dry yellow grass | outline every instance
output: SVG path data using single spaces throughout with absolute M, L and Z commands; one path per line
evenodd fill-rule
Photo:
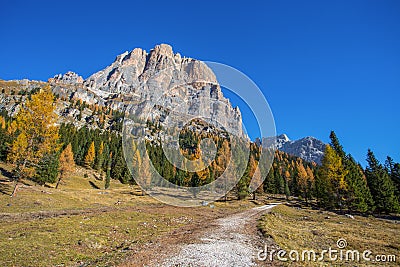
M 0 175 L 0 266 L 79 266 L 83 264 L 89 264 L 93 266 L 108 266 L 117 264 L 133 254 L 148 242 L 156 242 L 157 238 L 163 237 L 183 226 L 213 218 L 248 208 L 255 205 L 247 201 L 240 201 L 229 203 L 215 203 L 215 208 L 206 207 L 190 208 L 180 208 L 168 206 L 159 202 L 148 196 L 142 196 L 139 186 L 122 185 L 117 181 L 112 181 L 110 189 L 104 191 L 104 181 L 95 180 L 95 172 L 78 168 L 76 173 L 66 179 L 61 185 L 59 189 L 54 189 L 54 185 L 38 186 L 29 181 L 24 181 L 27 185 L 23 186 L 14 198 L 10 197 L 13 184 L 5 177 Z M 10 166 L 0 162 L 3 172 L 9 170 Z M 84 173 L 88 173 L 88 178 L 83 178 Z
M 368 249 L 372 251 L 372 257 L 379 254 L 390 255 L 395 255 L 397 262 L 384 263 L 361 261 L 360 262 L 346 261 L 302 262 L 293 262 L 285 263 L 286 265 L 297 266 L 368 266 L 372 265 L 383 266 L 398 266 L 400 263 L 400 239 L 397 237 L 400 232 L 400 223 L 369 217 L 356 216 L 352 219 L 344 215 L 340 215 L 330 212 L 325 212 L 309 209 L 298 209 L 282 205 L 274 208 L 271 213 L 264 216 L 259 223 L 259 227 L 266 236 L 272 238 L 278 246 L 286 251 L 295 250 L 301 252 L 304 250 L 314 250 L 318 252 L 328 248 L 337 249 L 337 240 L 343 238 L 347 241 L 347 246 L 343 250 L 357 250 L 361 252 Z

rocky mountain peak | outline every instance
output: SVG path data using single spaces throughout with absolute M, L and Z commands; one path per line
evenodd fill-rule
M 159 114 L 160 118 L 172 111 L 187 115 L 201 115 L 225 125 L 229 125 L 228 129 L 238 136 L 247 138 L 242 127 L 242 118 L 239 108 L 233 108 L 228 99 L 224 97 L 215 75 L 211 69 L 202 61 L 186 57 L 182 57 L 179 53 L 175 53 L 169 44 L 161 44 L 156 46 L 148 52 L 140 48 L 136 48 L 118 55 L 110 65 L 92 75 L 85 80 L 73 72 L 69 72 L 63 75 L 57 75 L 50 80 L 60 95 L 66 96 L 70 89 L 63 88 L 61 84 L 75 84 L 78 91 L 72 93 L 74 98 L 80 98 L 89 103 L 105 103 L 110 100 L 114 108 L 122 109 L 127 107 L 127 104 L 131 104 L 130 109 L 136 116 L 146 115 L 152 105 L 159 105 L 165 109 Z
M 174 55 L 173 50 L 171 46 L 167 44 L 159 44 L 161 45 L 156 45 L 150 52 L 150 56 L 154 56 L 156 57 L 163 56 L 170 57 L 174 57 Z

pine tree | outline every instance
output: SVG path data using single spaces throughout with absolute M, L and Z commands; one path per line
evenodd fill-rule
M 104 144 L 102 140 L 100 144 L 98 151 L 97 149 L 95 164 L 95 168 L 98 172 L 99 171 L 102 169 L 104 158 L 103 154 L 104 148 Z
M 59 160 L 58 153 L 56 153 L 49 155 L 50 154 L 45 154 L 41 159 L 38 164 L 36 168 L 35 174 L 32 178 L 32 181 L 33 180 L 40 185 L 45 185 L 46 182 L 50 183 L 54 183 L 57 179 L 59 171 L 58 172 L 59 166 Z
M 111 172 L 111 176 L 115 179 L 119 180 L 122 183 L 126 184 L 126 183 L 130 182 L 131 178 L 128 171 L 125 160 L 122 153 L 122 149 L 121 148 L 116 151 L 115 156 L 115 158 L 113 155 L 113 162 Z
M 346 170 L 349 172 L 346 176 L 346 181 L 348 185 L 347 205 L 350 210 L 355 210 L 361 212 L 365 212 L 374 210 L 374 202 L 369 188 L 367 182 L 364 172 L 361 166 L 355 162 L 354 158 L 350 155 L 348 155 L 346 161 Z
M 108 159 L 106 174 L 105 185 L 105 189 L 108 189 L 110 187 L 111 173 L 112 156 L 113 155 L 111 151 Z
M 343 161 L 346 156 L 346 154 L 343 149 L 343 147 L 340 143 L 334 131 L 331 131 L 330 136 L 329 135 L 331 142 L 330 144 L 333 149 L 334 149 L 337 154 L 342 160 Z
M 275 168 L 274 171 L 275 185 L 275 189 L 277 194 L 283 194 L 285 189 L 284 190 L 285 185 L 284 180 L 278 168 Z
M 8 145 L 8 144 L 12 142 L 12 135 L 9 134 L 7 130 L 6 123 L 4 120 L 4 124 L 1 124 L 0 131 L 0 160 L 4 161 L 7 159 Z M 2 117 L 1 117 L 1 118 L 5 119 Z
M 58 188 L 60 183 L 62 179 L 64 179 L 69 172 L 73 171 L 75 166 L 74 157 L 72 150 L 72 147 L 70 142 L 62 152 L 59 159 L 59 177 L 58 181 L 56 185 L 56 189 Z
M 379 162 L 376 158 L 372 151 L 369 148 L 367 158 L 368 165 L 366 169 L 366 176 L 375 204 L 377 212 L 384 212 L 386 213 L 399 211 L 399 205 L 398 200 L 395 195 L 395 188 L 392 181 L 389 176 L 387 172 L 384 168 Z
M 274 167 L 271 167 L 269 171 L 265 180 L 264 181 L 264 191 L 271 194 L 275 194 L 276 192 L 275 174 Z
M 31 178 L 35 175 L 37 166 L 45 155 L 51 155 L 59 150 L 58 137 L 58 128 L 56 125 L 57 116 L 54 112 L 55 108 L 54 101 L 54 96 L 51 91 L 49 85 L 31 96 L 21 108 L 18 113 L 15 120 L 15 129 L 11 129 L 19 133 L 18 137 L 12 143 L 10 152 L 7 159 L 14 164 L 15 182 L 14 190 L 12 195 L 13 197 L 16 193 L 20 179 L 27 178 Z
M 365 212 L 373 209 L 373 200 L 362 168 L 356 163 L 354 159 L 349 153 L 347 156 L 335 133 L 332 131 L 330 135 L 331 145 L 335 151 L 341 159 L 346 172 L 345 180 L 347 184 L 346 204 L 348 208 L 352 210 L 356 210 L 361 212 Z
M 92 143 L 90 145 L 84 161 L 86 169 L 87 168 L 91 168 L 93 165 L 95 157 L 95 145 L 93 140 Z
M 389 156 L 387 156 L 387 158 L 385 162 L 385 167 L 395 187 L 395 192 L 398 197 L 400 197 L 400 165 L 399 163 L 395 163 L 391 157 Z
M 290 191 L 287 179 L 284 180 L 285 183 L 284 192 L 287 200 L 289 200 L 290 195 Z

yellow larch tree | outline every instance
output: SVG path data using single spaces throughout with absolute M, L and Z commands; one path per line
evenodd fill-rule
M 89 147 L 88 151 L 85 157 L 84 162 L 86 168 L 91 168 L 93 165 L 95 158 L 95 145 L 93 140 Z
M 60 164 L 59 168 L 59 172 L 60 172 L 58 181 L 56 185 L 56 189 L 58 188 L 61 181 L 61 180 L 65 178 L 67 174 L 74 170 L 75 165 L 73 151 L 72 153 L 72 148 L 71 144 L 68 144 L 67 146 L 62 152 L 60 156 L 59 162 Z
M 11 145 L 10 153 L 8 155 L 8 161 L 14 165 L 15 181 L 15 186 L 12 195 L 13 197 L 16 193 L 20 179 L 30 178 L 34 176 L 40 160 L 46 155 L 50 155 L 58 151 L 60 147 L 59 143 L 58 128 L 56 124 L 57 118 L 55 111 L 54 97 L 49 86 L 46 86 L 30 97 L 20 108 L 15 120 L 8 129 L 13 133 L 17 132 L 18 135 Z

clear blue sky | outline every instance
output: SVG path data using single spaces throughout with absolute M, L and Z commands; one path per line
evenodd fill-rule
M 185 56 L 228 64 L 244 72 L 263 90 L 274 114 L 278 133 L 286 133 L 292 140 L 310 135 L 328 142 L 329 131 L 334 129 L 346 149 L 365 165 L 366 148 L 371 148 L 381 161 L 390 154 L 396 161 L 400 161 L 400 125 L 399 114 L 400 80 L 400 1 L 305 1 L 227 1 L 107 1 L 97 1 L 82 3 L 78 1 L 34 1 L 0 0 L 0 79 L 19 79 L 23 78 L 46 80 L 56 74 L 72 70 L 86 77 L 111 63 L 117 54 L 139 47 L 149 50 L 158 43 L 170 43 L 175 50 Z M 252 125 L 247 125 L 251 135 Z

